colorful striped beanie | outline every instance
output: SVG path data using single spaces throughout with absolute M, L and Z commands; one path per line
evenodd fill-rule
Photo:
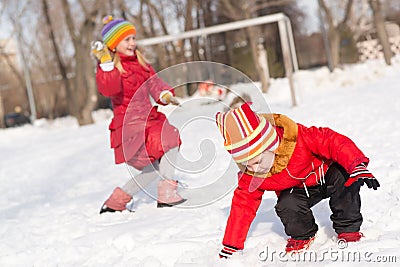
M 104 26 L 101 32 L 103 40 L 103 42 L 110 50 L 114 50 L 116 47 L 123 39 L 132 34 L 136 35 L 136 30 L 133 24 L 129 22 L 122 19 L 118 19 L 114 20 L 112 16 L 106 16 L 103 20 Z
M 237 163 L 241 163 L 249 160 L 260 154 L 265 150 L 274 151 L 279 147 L 279 138 L 274 127 L 272 126 L 270 122 L 263 117 L 256 114 L 251 108 L 249 103 L 244 103 L 239 108 L 233 109 L 225 113 L 220 112 L 216 114 L 216 122 L 224 139 L 224 145 L 226 149 Z

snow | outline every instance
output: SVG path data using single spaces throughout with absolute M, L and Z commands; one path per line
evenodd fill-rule
M 68 117 L 51 121 L 39 120 L 33 125 L 0 130 L 0 266 L 259 266 L 275 265 L 280 266 L 308 266 L 310 261 L 278 256 L 284 249 L 286 238 L 282 225 L 274 210 L 277 196 L 272 192 L 266 192 L 256 218 L 251 227 L 244 252 L 227 261 L 217 257 L 229 211 L 232 192 L 236 182 L 236 170 L 222 146 L 222 142 L 212 118 L 216 111 L 224 109 L 222 103 L 203 105 L 204 99 L 182 99 L 182 108 L 164 108 L 172 122 L 180 127 L 183 141 L 181 167 L 190 169 L 198 163 L 205 169 L 189 174 L 182 170 L 177 173 L 177 178 L 188 186 L 181 193 L 190 200 L 181 208 L 157 209 L 153 199 L 156 183 L 152 184 L 146 193 L 134 196 L 133 213 L 97 214 L 101 205 L 115 187 L 123 185 L 130 176 L 126 166 L 113 164 L 113 153 L 109 146 L 108 125 L 112 115 L 110 110 L 101 110 L 94 113 L 96 124 L 79 127 L 75 119 Z M 285 114 L 304 125 L 327 126 L 352 138 L 370 159 L 369 169 L 379 180 L 382 186 L 376 191 L 361 187 L 363 221 L 362 230 L 365 236 L 362 242 L 348 244 L 347 248 L 342 250 L 338 248 L 329 217 L 330 211 L 326 200 L 312 208 L 320 229 L 311 248 L 320 257 L 313 264 L 323 266 L 344 265 L 364 265 L 369 261 L 400 260 L 400 220 L 399 203 L 400 149 L 398 142 L 400 135 L 400 107 L 398 103 L 400 78 L 400 58 L 396 57 L 391 67 L 378 60 L 344 67 L 331 73 L 325 68 L 299 71 L 294 78 L 299 106 L 292 108 L 287 79 L 274 79 L 268 93 L 264 95 L 272 112 Z M 341 256 L 348 252 L 362 253 L 361 260 L 347 260 Z M 231 87 L 244 92 L 249 84 L 237 84 Z M 260 96 L 252 91 L 256 103 Z M 259 255 L 269 257 L 264 261 L 259 260 Z M 187 123 L 188 118 L 202 118 Z

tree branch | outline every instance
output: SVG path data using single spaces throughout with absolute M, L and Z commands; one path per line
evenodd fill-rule
M 146 3 L 149 8 L 153 11 L 158 19 L 161 26 L 164 34 L 167 35 L 168 35 L 168 30 L 165 24 L 165 19 L 164 17 L 154 5 L 154 4 L 147 0 Z
M 75 46 L 78 40 L 79 36 L 75 33 L 75 29 L 73 21 L 71 12 L 70 7 L 67 0 L 61 0 L 62 5 L 66 20 L 67 27 L 74 45 Z
M 47 0 L 42 0 L 42 4 L 43 14 L 47 24 L 50 29 L 49 28 L 49 33 L 50 41 L 52 45 L 55 55 L 58 66 L 61 73 L 61 75 L 67 90 L 69 90 L 68 86 L 69 87 L 67 75 L 67 70 L 65 64 L 63 63 L 60 51 L 57 45 L 57 42 L 54 33 L 52 24 L 50 18 L 48 5 Z
M 90 15 L 86 7 L 86 6 L 82 0 L 78 0 L 79 3 L 84 14 L 84 17 L 89 17 Z M 95 1 L 96 4 L 98 1 Z
M 333 18 L 332 14 L 328 8 L 324 0 L 318 0 L 319 6 L 321 8 L 322 8 L 326 16 L 326 18 L 330 28 L 334 28 L 335 27 Z
M 236 14 L 241 14 L 241 12 L 240 8 L 235 7 L 232 5 L 232 1 L 228 0 L 222 0 L 221 3 L 221 9 L 223 14 L 227 17 L 233 20 L 240 20 L 241 18 L 241 16 Z
M 262 9 L 267 8 L 279 6 L 293 4 L 293 0 L 275 0 L 277 1 L 269 2 L 265 2 L 258 4 L 251 8 L 250 9 L 251 12 L 255 12 Z
M 5 61 L 9 67 L 12 71 L 12 72 L 15 76 L 17 78 L 18 82 L 19 83 L 21 87 L 25 88 L 26 87 L 24 79 L 17 68 L 16 67 L 12 62 L 12 61 L 9 57 L 9 55 L 4 53 L 0 53 L 0 57 L 1 55 L 5 60 Z
M 345 15 L 343 19 L 342 24 L 346 24 L 347 22 L 350 18 L 352 14 L 351 12 L 353 5 L 354 0 L 349 0 L 346 7 Z

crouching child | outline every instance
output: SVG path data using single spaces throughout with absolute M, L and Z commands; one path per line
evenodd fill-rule
M 368 188 L 376 189 L 381 185 L 367 169 L 369 160 L 357 146 L 349 138 L 334 131 L 329 128 L 307 127 L 292 120 L 285 115 L 275 114 L 257 114 L 251 108 L 250 104 L 246 103 L 237 108 L 216 115 L 216 121 L 224 140 L 224 146 L 239 166 L 238 185 L 234 192 L 231 208 L 222 243 L 223 247 L 219 254 L 220 258 L 228 258 L 244 248 L 244 244 L 251 224 L 260 205 L 264 191 L 275 191 L 278 197 L 275 210 L 284 225 L 285 233 L 289 236 L 285 250 L 288 253 L 301 251 L 308 248 L 315 238 L 318 229 L 311 208 L 323 199 L 329 198 L 329 205 L 332 212 L 331 219 L 333 227 L 339 238 L 351 242 L 359 241 L 363 235 L 359 230 L 363 220 L 360 210 L 361 202 L 359 191 L 362 184 L 367 184 Z

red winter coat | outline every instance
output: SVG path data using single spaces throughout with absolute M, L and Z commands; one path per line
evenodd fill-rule
M 331 162 L 337 162 L 346 169 L 349 173 L 353 170 L 355 166 L 363 162 L 368 164 L 369 160 L 357 147 L 350 139 L 328 128 L 306 127 L 300 124 L 297 124 L 287 117 L 283 115 L 274 114 L 272 123 L 274 123 L 281 141 L 276 153 L 274 164 L 269 173 L 265 175 L 250 172 L 240 165 L 239 180 L 238 186 L 235 190 L 223 241 L 224 245 L 232 246 L 239 249 L 243 249 L 249 228 L 255 216 L 262 199 L 262 196 L 265 190 L 274 191 L 279 195 L 280 191 L 294 187 L 314 186 L 322 183 L 325 174 Z M 272 118 L 264 115 L 268 119 Z
M 161 92 L 165 90 L 173 91 L 170 86 L 161 80 L 155 73 L 154 69 L 149 65 L 147 69 L 140 65 L 136 56 L 127 56 L 119 53 L 122 66 L 126 72 L 122 73 L 116 68 L 109 72 L 103 71 L 98 65 L 96 79 L 99 92 L 103 95 L 111 98 L 113 108 L 114 116 L 109 126 L 111 143 L 114 152 L 116 165 L 125 162 L 140 170 L 152 162 L 158 159 L 169 150 L 180 145 L 179 131 L 171 125 L 170 125 L 165 115 L 157 111 L 157 108 L 153 106 L 150 100 L 150 95 L 158 104 L 162 104 L 159 100 Z

